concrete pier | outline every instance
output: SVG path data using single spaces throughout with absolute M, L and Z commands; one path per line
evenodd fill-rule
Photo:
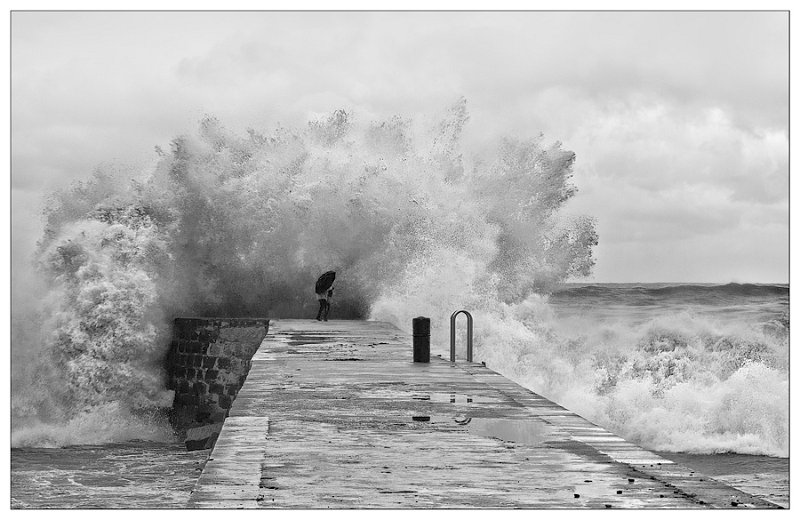
M 236 398 L 216 444 L 190 498 L 189 506 L 199 508 L 597 508 L 773 508 L 777 505 L 751 496 L 633 445 L 477 363 L 451 362 L 432 355 L 429 363 L 412 363 L 412 337 L 385 323 L 358 321 L 272 320 L 268 334 L 252 359 L 251 371 Z

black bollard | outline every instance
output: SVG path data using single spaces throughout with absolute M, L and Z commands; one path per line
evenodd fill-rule
M 430 319 L 426 317 L 417 317 L 412 320 L 413 338 L 413 362 L 429 363 L 430 359 Z

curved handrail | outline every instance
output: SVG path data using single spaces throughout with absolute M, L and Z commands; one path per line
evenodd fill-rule
M 459 314 L 464 313 L 467 318 L 467 361 L 472 362 L 473 360 L 473 319 L 470 313 L 465 310 L 460 310 L 452 313 L 450 320 L 450 361 L 455 363 L 455 352 L 456 348 L 455 343 L 455 329 L 456 319 Z

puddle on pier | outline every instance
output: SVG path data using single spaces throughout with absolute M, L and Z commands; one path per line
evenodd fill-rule
M 621 478 L 618 483 L 606 481 L 609 479 L 597 481 L 596 478 L 592 479 L 586 478 L 579 484 L 570 486 L 576 505 L 583 501 L 599 501 L 605 498 L 607 499 L 615 496 L 615 483 L 620 487 L 624 484 Z
M 398 424 L 410 424 L 417 426 L 433 426 L 437 429 L 447 430 L 458 429 L 468 423 L 469 419 L 462 415 L 423 415 L 406 416 L 400 420 L 404 422 Z
M 466 427 L 469 434 L 485 437 L 527 446 L 540 446 L 554 438 L 545 423 L 531 418 L 522 419 L 488 418 L 469 417 L 465 415 L 446 416 L 440 415 L 429 416 L 425 415 L 417 415 L 410 418 L 412 423 L 445 426 Z
M 544 422 L 533 419 L 505 419 L 483 418 L 471 418 L 467 424 L 471 434 L 478 435 L 529 446 L 537 446 L 552 438 Z
M 360 397 L 367 399 L 388 399 L 400 401 L 416 401 L 453 404 L 463 406 L 475 404 L 484 404 L 501 403 L 505 401 L 502 398 L 479 395 L 462 394 L 441 392 L 421 392 L 385 389 L 379 389 L 361 393 Z
M 292 335 L 287 342 L 291 346 L 311 344 L 338 343 L 342 342 L 335 342 L 333 337 L 327 336 L 312 336 L 296 335 Z

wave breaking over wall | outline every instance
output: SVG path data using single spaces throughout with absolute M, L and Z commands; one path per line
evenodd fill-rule
M 15 319 L 13 416 L 14 444 L 80 442 L 81 435 L 60 436 L 59 428 L 111 404 L 126 418 L 168 405 L 172 394 L 166 390 L 162 363 L 169 341 L 169 319 L 182 315 L 290 317 L 314 315 L 313 281 L 323 270 L 336 269 L 338 276 L 334 314 L 341 318 L 365 318 L 401 291 L 409 298 L 398 303 L 398 314 L 421 312 L 409 307 L 428 283 L 447 284 L 452 303 L 468 294 L 508 302 L 518 301 L 569 276 L 587 274 L 592 266 L 591 247 L 597 239 L 590 217 L 558 215 L 560 206 L 576 192 L 570 180 L 575 155 L 540 136 L 527 140 L 489 136 L 485 146 L 494 150 L 480 156 L 466 154 L 460 139 L 469 118 L 463 98 L 438 117 L 418 121 L 398 116 L 376 121 L 362 121 L 342 109 L 298 129 L 279 127 L 267 133 L 250 129 L 244 136 L 229 131 L 214 117 L 203 118 L 196 133 L 173 139 L 169 152 L 156 148 L 160 158 L 156 168 L 133 176 L 110 167 L 99 168 L 89 179 L 51 196 L 46 213 L 46 228 L 36 255 L 37 275 L 48 287 L 30 312 Z
M 484 356 L 489 365 L 541 392 L 558 398 L 555 375 L 586 368 L 561 347 L 571 344 L 556 333 L 545 294 L 565 279 L 588 275 L 593 265 L 592 248 L 598 240 L 591 217 L 566 214 L 561 207 L 577 192 L 571 180 L 576 155 L 541 136 L 530 138 L 487 136 L 480 152 L 467 152 L 461 139 L 469 119 L 463 98 L 437 118 L 415 119 L 396 116 L 381 120 L 360 120 L 358 112 L 337 111 L 303 127 L 234 133 L 213 117 L 203 119 L 195 133 L 174 138 L 168 151 L 157 148 L 158 165 L 135 175 L 109 167 L 98 168 L 90 178 L 50 197 L 45 217 L 46 226 L 35 257 L 36 274 L 46 289 L 18 306 L 13 317 L 12 446 L 94 443 L 133 438 L 163 440 L 173 435 L 161 410 L 173 403 L 163 365 L 170 341 L 170 321 L 177 316 L 213 316 L 314 317 L 313 281 L 325 270 L 337 270 L 337 291 L 332 318 L 384 319 L 408 330 L 413 316 L 426 315 L 442 325 L 456 308 L 468 308 L 475 313 L 478 339 L 493 348 Z M 594 389 L 575 384 L 571 390 L 600 398 Z M 434 329 L 434 340 L 446 345 L 445 330 Z M 546 366 L 530 360 L 534 356 L 550 358 Z M 568 406 L 573 394 L 563 393 Z

